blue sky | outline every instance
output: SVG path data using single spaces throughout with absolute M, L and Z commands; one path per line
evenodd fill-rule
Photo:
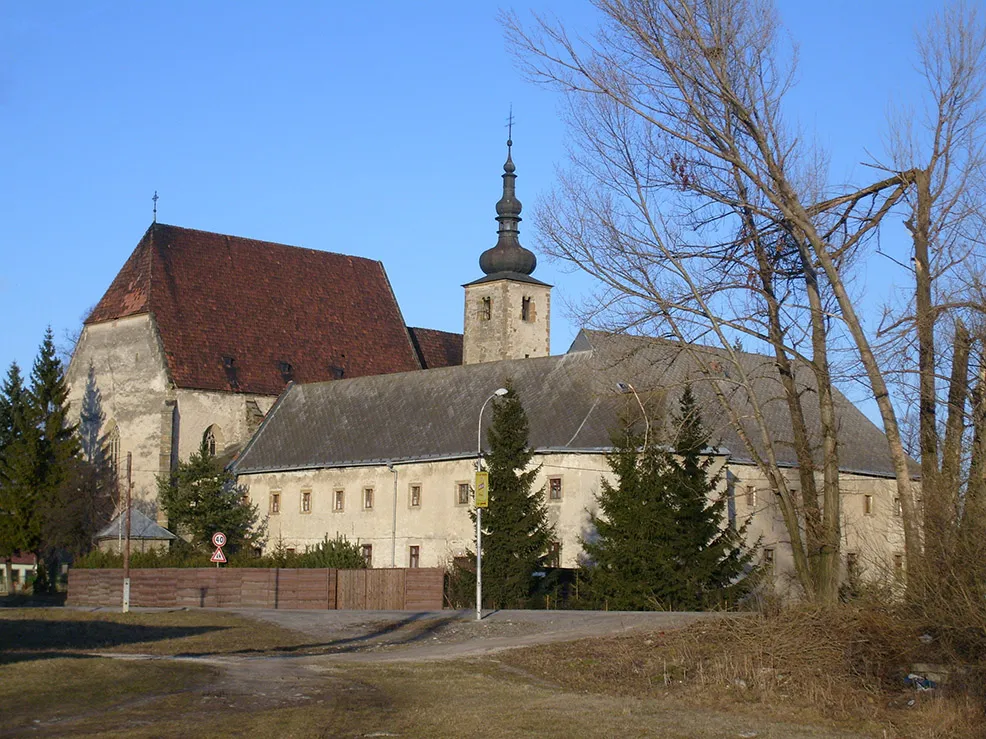
M 505 47 L 495 2 L 183 2 L 133 3 L 92 1 L 0 3 L 0 370 L 15 360 L 28 370 L 48 323 L 60 340 L 79 327 L 83 314 L 96 303 L 151 221 L 152 193 L 159 192 L 158 219 L 165 223 L 370 257 L 383 261 L 408 324 L 462 331 L 462 284 L 479 276 L 478 255 L 495 242 L 494 202 L 498 199 L 508 106 L 512 103 L 517 122 L 514 133 L 519 195 L 529 217 L 538 198 L 550 189 L 567 154 L 556 96 L 523 80 Z M 791 97 L 791 117 L 832 154 L 832 181 L 868 182 L 874 176 L 858 164 L 881 152 L 886 105 L 915 86 L 912 34 L 939 4 L 882 0 L 812 3 L 783 0 L 779 11 L 802 52 L 798 85 Z M 554 285 L 552 352 L 566 350 L 578 329 L 564 307 L 591 288 L 586 279 L 542 258 L 536 276 Z M 575 28 L 591 28 L 594 12 L 580 0 L 536 0 L 513 9 L 557 13 Z M 885 262 L 875 265 L 860 288 L 873 297 L 885 293 L 888 279 L 904 279 Z M 522 224 L 522 242 L 533 248 L 532 218 Z M 899 233 L 891 228 L 882 242 L 889 252 Z

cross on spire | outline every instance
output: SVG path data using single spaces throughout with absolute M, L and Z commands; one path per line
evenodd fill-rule
M 512 126 L 514 121 L 514 117 L 512 113 L 512 102 L 510 105 L 507 125 L 508 129 L 508 138 L 507 143 L 508 147 L 512 146 Z
M 159 198 L 156 189 L 152 198 L 153 204 L 153 223 L 156 223 L 157 209 L 157 202 Z

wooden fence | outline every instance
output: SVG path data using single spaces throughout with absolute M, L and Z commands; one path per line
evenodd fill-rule
M 444 570 L 436 568 L 341 570 L 330 569 L 182 568 L 131 569 L 130 605 L 137 607 L 185 607 L 378 610 L 442 610 Z M 69 573 L 67 606 L 116 606 L 122 603 L 122 569 L 71 569 Z

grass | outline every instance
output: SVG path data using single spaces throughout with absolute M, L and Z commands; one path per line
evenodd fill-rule
M 921 700 L 911 709 L 891 685 L 895 666 L 876 659 L 899 634 L 875 628 L 886 636 L 861 638 L 872 626 L 844 615 L 841 621 L 821 612 L 701 622 L 679 631 L 553 644 L 453 662 L 359 664 L 325 660 L 322 647 L 304 635 L 227 613 L 197 610 L 129 614 L 32 609 L 0 612 L 0 736 L 30 733 L 45 736 L 234 736 L 343 737 L 394 735 L 405 737 L 597 737 L 733 737 L 753 733 L 760 739 L 771 737 L 978 737 L 983 707 L 941 699 Z M 161 655 L 150 659 L 93 657 L 92 653 Z M 201 659 L 167 659 L 167 655 L 207 655 Z
M 0 610 L 0 663 L 29 659 L 40 653 L 55 654 L 96 651 L 114 653 L 140 653 L 156 655 L 256 653 L 302 648 L 313 643 L 310 637 L 266 623 L 218 611 L 200 610 L 129 613 L 32 608 Z

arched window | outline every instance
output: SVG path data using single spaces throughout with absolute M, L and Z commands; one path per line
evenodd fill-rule
M 203 441 L 207 452 L 210 456 L 214 457 L 223 451 L 224 443 L 224 439 L 220 425 L 214 424 L 207 428 L 203 436 Z

